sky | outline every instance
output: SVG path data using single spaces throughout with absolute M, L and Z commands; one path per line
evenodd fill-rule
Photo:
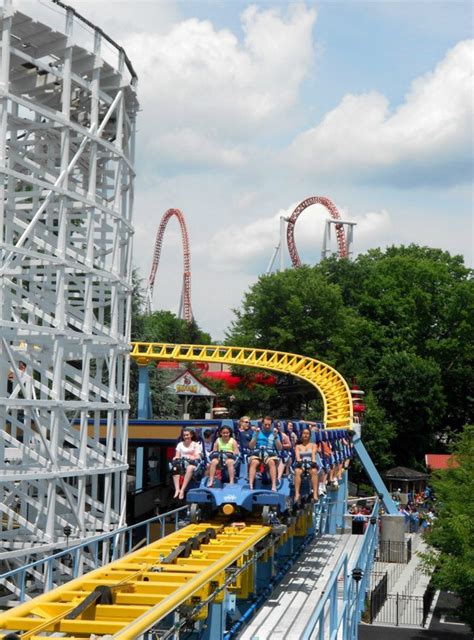
M 330 197 L 345 219 L 356 222 L 353 248 L 354 256 L 371 248 L 413 243 L 441 248 L 465 257 L 466 264 L 473 267 L 473 70 L 474 62 L 473 5 L 472 1 L 356 0 L 313 2 L 275 2 L 139 0 L 132 1 L 72 0 L 68 3 L 123 45 L 139 76 L 138 93 L 141 106 L 137 135 L 134 263 L 145 282 L 150 271 L 154 240 L 162 216 L 168 208 L 180 208 L 185 217 L 191 246 L 191 299 L 195 321 L 217 341 L 223 338 L 246 291 L 267 268 L 279 236 L 279 216 L 288 216 L 299 202 L 312 195 Z M 182 278 L 181 236 L 176 218 L 168 223 L 155 285 L 153 308 L 178 312 Z M 326 211 L 318 205 L 306 209 L 295 226 L 295 239 L 302 261 L 312 265 L 320 259 Z M 291 265 L 285 245 L 285 266 Z

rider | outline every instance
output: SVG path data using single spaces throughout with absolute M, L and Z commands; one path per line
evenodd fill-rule
M 206 456 L 209 459 L 210 454 L 212 453 L 214 441 L 214 434 L 213 430 L 209 429 L 205 429 L 203 433 L 203 443 Z
M 317 457 L 317 448 L 315 444 L 311 442 L 311 430 L 305 426 L 301 433 L 301 442 L 295 448 L 295 500 L 297 503 L 300 499 L 300 491 L 303 471 L 305 467 L 310 469 L 310 475 L 313 494 L 313 498 L 316 502 L 318 498 L 318 488 Z
M 277 423 L 277 427 L 279 432 L 279 437 L 282 443 L 282 450 L 280 454 L 280 458 L 278 466 L 278 472 L 277 476 L 279 481 L 280 481 L 284 473 L 288 473 L 291 462 L 291 457 L 292 443 L 290 438 L 284 431 L 281 423 Z
M 295 431 L 294 424 L 293 422 L 289 421 L 287 423 L 286 431 L 289 438 L 293 447 L 297 445 L 298 437 Z
M 185 428 L 182 433 L 182 441 L 177 444 L 175 456 L 172 462 L 172 472 L 175 491 L 174 498 L 184 499 L 184 493 L 202 456 L 202 452 L 201 445 L 197 442 L 195 432 Z M 181 488 L 179 487 L 180 477 L 183 472 L 183 468 L 179 462 L 181 459 L 184 463 L 184 478 Z
M 253 432 L 251 428 L 251 425 L 249 416 L 242 416 L 239 420 L 239 424 L 238 426 L 240 442 L 242 446 L 245 453 L 248 448 L 249 443 L 253 436 Z
M 229 479 L 229 484 L 234 484 L 235 476 L 235 461 L 239 453 L 238 445 L 236 440 L 232 436 L 230 427 L 222 426 L 220 430 L 219 435 L 215 443 L 210 457 L 211 459 L 209 473 L 209 478 L 208 487 L 212 487 L 214 480 L 217 467 L 222 454 L 228 471 Z
M 280 439 L 278 429 L 272 427 L 273 419 L 269 416 L 264 416 L 262 423 L 262 428 L 252 427 L 254 433 L 253 437 L 249 443 L 249 448 L 253 450 L 256 448 L 262 453 L 249 455 L 249 482 L 250 490 L 253 490 L 257 469 L 259 465 L 262 461 L 268 469 L 270 475 L 272 487 L 272 491 L 276 491 L 278 453 L 282 448 L 282 443 Z

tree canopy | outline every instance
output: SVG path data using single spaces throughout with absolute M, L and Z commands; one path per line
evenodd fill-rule
M 424 557 L 429 566 L 436 568 L 433 579 L 438 588 L 454 591 L 461 597 L 461 614 L 474 630 L 474 426 L 465 427 L 452 448 L 454 461 L 460 466 L 453 466 L 437 473 L 433 479 L 433 483 L 437 499 L 437 517 L 428 535 L 428 542 L 438 551 L 439 555 L 432 553 Z
M 132 308 L 132 340 L 142 342 L 165 342 L 181 344 L 211 344 L 211 339 L 209 334 L 201 330 L 194 319 L 191 323 L 179 318 L 169 311 L 156 311 L 149 315 L 143 314 L 143 295 L 138 277 L 134 273 L 134 286 Z M 170 383 L 176 372 L 158 369 L 155 362 L 149 365 L 149 376 L 152 408 L 154 418 L 169 419 L 179 417 L 179 402 L 177 396 L 166 391 L 166 387 Z M 132 362 L 131 371 L 130 395 L 131 415 L 135 416 L 137 412 L 138 392 L 138 366 Z
M 330 258 L 313 267 L 307 266 L 261 277 L 246 294 L 227 335 L 228 343 L 294 352 L 318 358 L 335 367 L 349 380 L 356 376 L 360 385 L 371 397 L 367 415 L 366 440 L 372 443 L 372 453 L 390 461 L 417 464 L 447 428 L 457 431 L 468 421 L 473 409 L 474 350 L 471 335 L 474 324 L 474 289 L 471 271 L 463 265 L 462 258 L 440 250 L 412 245 L 408 247 L 391 247 L 386 250 L 372 250 L 353 261 Z

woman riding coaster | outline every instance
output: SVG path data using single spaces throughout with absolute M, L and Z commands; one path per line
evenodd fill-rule
M 272 487 L 272 491 L 277 491 L 277 474 L 278 452 L 282 450 L 282 443 L 280 439 L 278 429 L 272 429 L 272 425 L 273 419 L 269 416 L 265 416 L 262 422 L 262 429 L 256 427 L 252 427 L 254 434 L 252 439 L 249 443 L 250 450 L 258 449 L 258 453 L 254 453 L 249 456 L 249 484 L 250 490 L 254 490 L 254 484 L 258 466 L 262 461 L 268 469 L 270 475 Z
M 221 459 L 225 459 L 225 464 L 227 468 L 229 479 L 229 484 L 234 484 L 235 480 L 235 463 L 236 459 L 239 454 L 239 450 L 237 442 L 232 436 L 230 427 L 222 426 L 219 433 L 219 436 L 214 444 L 213 450 L 210 456 L 209 479 L 207 487 L 212 487 L 214 482 L 217 467 Z
M 294 424 L 293 422 L 289 421 L 287 424 L 286 428 L 286 432 L 289 438 L 290 438 L 291 444 L 293 447 L 297 445 L 298 437 L 295 431 Z
M 300 495 L 303 470 L 310 470 L 310 475 L 314 501 L 318 501 L 318 476 L 317 453 L 317 448 L 315 444 L 311 442 L 311 430 L 305 426 L 301 433 L 301 442 L 295 446 L 295 485 L 295 502 L 299 502 L 301 495 Z
M 200 444 L 196 440 L 195 432 L 185 428 L 182 433 L 182 441 L 177 444 L 175 456 L 172 462 L 172 472 L 175 491 L 174 498 L 184 499 L 184 493 L 193 475 L 195 469 L 202 457 L 202 449 Z M 184 478 L 181 488 L 179 487 L 180 477 L 184 472 Z

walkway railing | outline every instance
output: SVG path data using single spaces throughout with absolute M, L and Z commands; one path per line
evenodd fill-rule
M 156 529 L 153 538 L 158 539 L 180 528 L 180 520 L 185 514 L 188 507 L 184 506 L 179 508 L 153 517 L 147 520 L 95 537 L 51 555 L 7 572 L 0 574 L 0 584 L 12 595 L 8 603 L 23 602 L 38 594 L 42 591 L 47 592 L 56 586 L 125 555 L 141 544 L 149 544 L 151 540 L 151 535 L 152 528 Z
M 357 630 L 365 604 L 365 595 L 370 583 L 370 575 L 378 539 L 378 529 L 377 520 L 379 509 L 378 500 L 374 505 L 367 528 L 364 534 L 361 549 L 352 569 L 349 566 L 349 556 L 347 552 L 342 555 L 333 571 L 325 588 L 325 592 L 314 611 L 300 639 L 305 640 L 312 638 L 341 638 L 345 640 L 355 640 L 357 636 Z

